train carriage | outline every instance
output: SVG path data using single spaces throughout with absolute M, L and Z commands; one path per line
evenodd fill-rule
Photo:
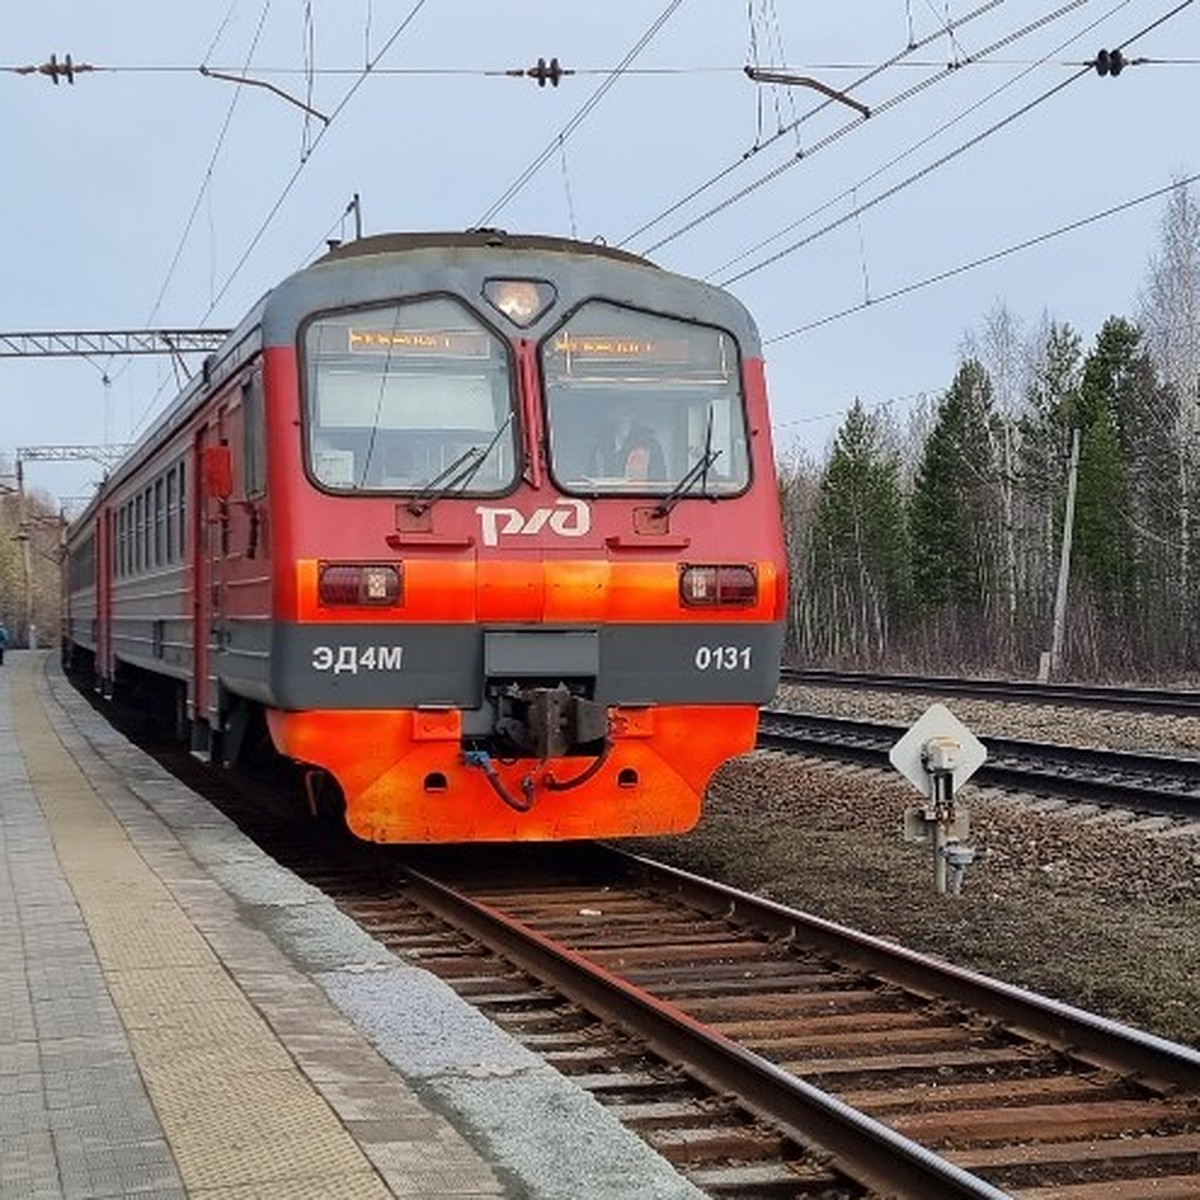
M 754 744 L 758 706 L 775 691 L 786 606 L 784 556 L 760 346 L 751 317 L 729 294 L 600 245 L 478 231 L 369 237 L 335 249 L 270 292 L 106 482 L 69 535 L 64 651 L 71 666 L 92 671 L 103 689 L 127 688 L 186 732 L 197 752 L 230 763 L 267 734 L 276 752 L 301 764 L 313 807 L 336 802 L 359 837 L 400 842 L 547 839 L 653 834 L 690 829 L 714 769 Z

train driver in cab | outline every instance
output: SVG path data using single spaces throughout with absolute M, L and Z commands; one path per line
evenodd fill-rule
M 627 401 L 619 400 L 612 407 L 610 419 L 604 423 L 591 455 L 590 473 L 599 478 L 616 478 L 632 482 L 665 481 L 667 477 L 666 461 L 662 446 L 654 430 L 638 420 L 631 404 Z

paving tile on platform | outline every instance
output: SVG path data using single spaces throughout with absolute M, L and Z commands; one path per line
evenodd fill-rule
M 360 1149 L 298 1074 L 291 1071 L 228 1078 L 218 1081 L 216 1092 L 219 1103 L 197 1108 L 189 1078 L 156 1073 L 148 1078 L 157 1108 L 177 1158 L 183 1178 L 189 1188 L 209 1188 L 236 1183 L 258 1183 L 325 1174 L 350 1176 L 363 1169 Z
M 64 1131 L 55 1133 L 55 1147 L 65 1198 L 124 1197 L 168 1189 L 181 1190 L 181 1181 L 169 1148 L 161 1137 L 141 1142 L 105 1143 Z
M 116 1127 L 142 1110 L 146 1103 L 145 1088 L 136 1066 L 130 1058 L 126 1063 L 95 1069 L 43 1069 L 42 1076 L 46 1107 L 52 1113 L 56 1110 L 112 1110 Z
M 0 1157 L 0 1196 L 9 1197 L 60 1197 L 58 1170 L 51 1136 L 47 1129 L 25 1134 L 15 1134 L 4 1139 L 4 1152 Z

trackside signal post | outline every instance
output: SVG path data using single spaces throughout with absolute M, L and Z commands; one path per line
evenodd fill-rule
M 925 804 L 905 810 L 904 833 L 906 840 L 929 845 L 933 850 L 934 883 L 936 894 L 960 893 L 966 869 L 974 859 L 974 849 L 965 844 L 969 833 L 969 811 L 955 800 L 955 792 L 987 759 L 986 747 L 943 705 L 934 703 L 888 753 L 890 761 L 925 797 Z

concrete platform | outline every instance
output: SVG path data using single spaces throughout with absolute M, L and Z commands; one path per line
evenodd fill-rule
M 63 679 L 52 651 L 17 652 L 0 667 L 0 1198 L 185 1197 L 230 1200 L 384 1197 L 699 1198 L 701 1194 L 582 1091 L 460 1001 L 441 981 L 398 960 L 317 892 L 263 854 L 227 820 L 113 731 Z

